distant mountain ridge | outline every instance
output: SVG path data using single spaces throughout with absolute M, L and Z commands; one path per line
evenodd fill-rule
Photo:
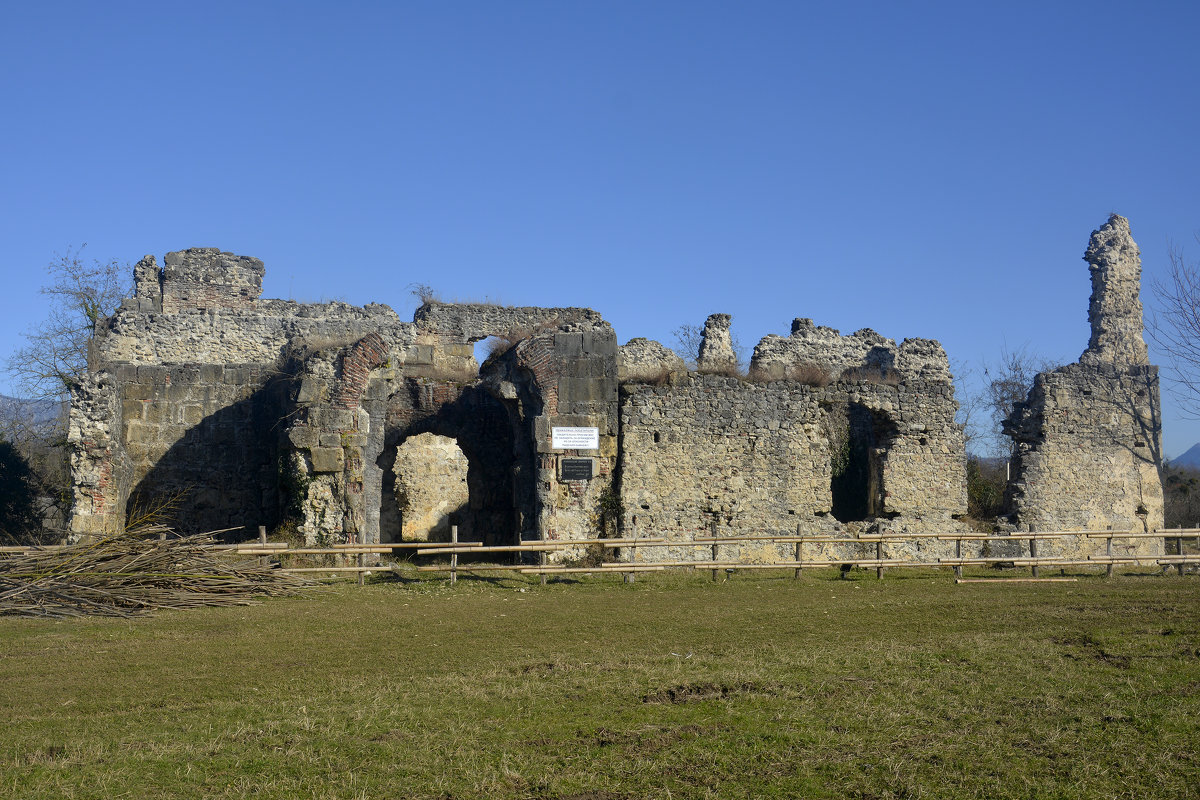
M 51 424 L 60 418 L 65 404 L 54 399 L 28 400 L 0 394 L 0 418 L 23 417 L 29 420 L 36 426 Z
M 1196 443 L 1184 453 L 1178 457 L 1169 461 L 1172 466 L 1179 466 L 1200 469 L 1200 443 Z

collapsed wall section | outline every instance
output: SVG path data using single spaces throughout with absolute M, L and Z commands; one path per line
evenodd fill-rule
M 936 340 L 917 338 L 905 339 L 900 345 L 866 327 L 844 337 L 836 329 L 816 325 L 809 318 L 795 318 L 788 338 L 772 334 L 763 338 L 754 349 L 750 370 L 751 377 L 761 380 L 795 379 L 813 381 L 830 381 L 845 377 L 852 379 L 861 376 L 886 379 L 915 379 L 932 383 L 952 383 L 948 361 L 942 346 Z
M 70 525 L 72 538 L 104 536 L 117 533 L 123 529 L 125 521 L 125 502 L 128 497 L 134 471 L 125 447 L 120 389 L 108 372 L 92 372 L 71 388 L 71 403 L 67 439 L 72 485 L 72 499 Z
M 749 384 L 732 377 L 694 375 L 671 387 L 626 383 L 621 388 L 621 495 L 625 536 L 666 536 L 685 540 L 706 535 L 715 520 L 720 531 L 786 535 L 794 532 L 798 522 L 810 530 L 831 528 L 832 520 L 820 521 L 832 508 L 830 481 L 830 441 L 825 431 L 821 391 L 796 383 Z

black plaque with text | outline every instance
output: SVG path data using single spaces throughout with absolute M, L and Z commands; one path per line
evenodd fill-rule
M 566 481 L 584 481 L 592 479 L 593 475 L 593 461 L 590 459 L 562 459 L 561 464 L 561 480 Z

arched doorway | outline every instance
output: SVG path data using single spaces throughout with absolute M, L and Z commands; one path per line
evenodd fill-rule
M 379 541 L 448 540 L 450 524 L 458 525 L 460 540 L 500 545 L 515 544 L 519 539 L 516 508 L 522 480 L 529 480 L 533 471 L 521 469 L 523 448 L 514 446 L 516 433 L 506 405 L 477 384 L 464 385 L 422 378 L 410 378 L 388 399 L 385 445 L 376 462 L 382 471 Z
M 871 409 L 860 403 L 852 402 L 845 407 L 844 416 L 834 415 L 830 425 L 832 515 L 841 522 L 863 521 L 884 515 L 885 503 L 884 467 L 889 449 L 895 439 L 896 429 L 894 421 L 884 412 Z

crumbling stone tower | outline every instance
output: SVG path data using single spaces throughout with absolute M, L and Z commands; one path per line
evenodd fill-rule
M 728 314 L 719 313 L 711 315 L 706 319 L 697 356 L 698 371 L 726 374 L 737 370 L 737 357 L 733 348 L 730 329 L 732 317 Z
M 1010 503 L 1019 527 L 1026 530 L 1113 530 L 1156 531 L 1163 526 L 1163 514 L 1160 394 L 1157 367 L 1149 364 L 1143 333 L 1143 312 L 1139 296 L 1141 269 L 1139 252 L 1126 219 L 1113 213 L 1105 225 L 1092 233 L 1084 258 L 1091 272 L 1092 292 L 1089 308 L 1091 338 L 1078 363 L 1038 374 L 1026 402 L 1018 404 L 1003 429 L 1014 440 L 1016 453 L 1014 477 L 1009 487 Z

